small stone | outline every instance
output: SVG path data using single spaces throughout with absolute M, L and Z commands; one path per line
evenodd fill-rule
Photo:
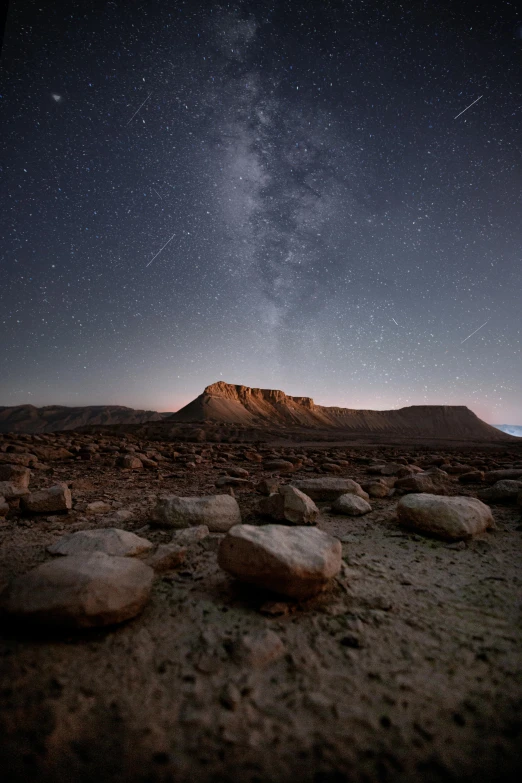
M 183 529 L 176 531 L 174 535 L 173 542 L 174 543 L 185 546 L 190 546 L 199 542 L 208 537 L 210 531 L 207 525 L 200 525 L 195 527 Z
M 261 500 L 258 507 L 259 512 L 276 520 L 284 520 L 295 525 L 309 525 L 314 524 L 320 511 L 310 497 L 294 487 L 287 485 L 279 488 L 277 492 L 272 494 L 267 498 Z
M 14 579 L 0 597 L 0 605 L 9 615 L 40 625 L 73 628 L 81 628 L 110 625 L 130 619 L 142 610 L 150 596 L 154 573 L 152 569 L 140 561 L 132 558 L 110 556 L 100 552 L 65 557 L 39 565 L 27 573 Z
M 241 663 L 253 668 L 259 669 L 263 669 L 281 658 L 285 653 L 285 647 L 280 637 L 274 632 L 268 629 L 250 633 L 242 637 L 236 647 L 234 653 L 237 660 Z
M 263 465 L 264 470 L 275 472 L 284 473 L 289 473 L 294 472 L 295 467 L 293 463 L 285 460 L 280 460 L 276 459 L 266 461 Z
M 147 564 L 152 567 L 155 571 L 165 571 L 176 567 L 184 562 L 186 558 L 186 548 L 174 542 L 170 543 L 158 545 L 156 550 L 147 560 Z
M 72 502 L 71 493 L 66 483 L 60 483 L 54 486 L 32 493 L 22 499 L 24 509 L 33 513 L 47 513 L 66 512 L 72 508 Z
M 85 513 L 93 515 L 102 514 L 106 513 L 112 510 L 111 506 L 109 503 L 102 501 L 95 501 L 88 504 L 85 509 Z
M 315 501 L 333 501 L 344 494 L 351 493 L 368 500 L 368 494 L 361 487 L 358 483 L 351 479 L 331 477 L 322 477 L 320 478 L 306 479 L 294 482 L 292 485 L 307 495 Z
M 279 486 L 279 480 L 274 478 L 268 478 L 260 481 L 256 486 L 256 490 L 261 494 L 268 496 L 274 493 L 278 490 Z
M 371 505 L 364 499 L 354 494 L 343 494 L 332 504 L 332 512 L 338 514 L 342 514 L 350 516 L 358 516 L 363 515 L 372 511 Z
M 127 454 L 119 457 L 118 461 L 118 465 L 124 468 L 134 470 L 139 470 L 143 469 L 143 464 L 141 460 L 137 457 Z
M 142 554 L 152 549 L 153 543 L 130 532 L 111 527 L 91 530 L 82 530 L 63 536 L 47 548 L 48 553 L 67 556 L 90 552 L 102 552 L 108 555 L 124 557 L 130 557 Z

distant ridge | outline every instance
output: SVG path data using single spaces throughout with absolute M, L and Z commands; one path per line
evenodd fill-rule
M 383 411 L 349 409 L 316 405 L 311 397 L 292 397 L 279 390 L 252 388 L 220 381 L 206 387 L 203 393 L 167 420 L 188 423 L 209 421 L 254 426 L 288 426 L 343 429 L 356 433 L 398 434 L 423 437 L 499 441 L 512 441 L 511 436 L 484 422 L 465 406 L 428 405 L 424 406 L 411 406 L 395 410 Z
M 106 406 L 80 406 L 76 407 L 54 406 L 36 407 L 32 405 L 20 405 L 10 407 L 0 406 L 0 432 L 43 433 L 75 429 L 82 426 L 93 425 L 138 424 L 151 421 L 160 421 L 172 414 L 164 414 L 153 411 L 136 410 L 123 406 L 110 405 Z

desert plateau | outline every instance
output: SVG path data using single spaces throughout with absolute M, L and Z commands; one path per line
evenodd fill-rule
M 212 416 L 188 423 L 186 411 L 157 422 L 89 426 L 55 433 L 5 433 L 0 436 L 1 524 L 0 566 L 2 621 L 1 766 L 8 781 L 289 781 L 506 781 L 517 780 L 521 770 L 522 645 L 522 441 L 489 427 L 464 409 L 445 411 L 451 424 L 443 434 L 439 410 L 423 411 L 419 421 L 438 421 L 438 437 L 401 428 L 382 434 L 382 415 L 364 415 L 365 430 L 287 423 L 285 394 L 220 384 L 200 395 Z M 279 401 L 241 424 L 228 421 L 230 397 L 238 416 L 238 398 Z M 475 438 L 463 436 L 472 419 Z

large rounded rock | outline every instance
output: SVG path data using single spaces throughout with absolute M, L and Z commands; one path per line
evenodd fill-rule
M 364 499 L 356 495 L 348 493 L 339 497 L 332 505 L 332 512 L 336 514 L 341 514 L 351 516 L 358 516 L 363 515 L 372 511 L 371 505 Z
M 153 548 L 153 543 L 130 532 L 115 528 L 101 528 L 103 529 L 83 530 L 62 536 L 53 544 L 47 547 L 48 553 L 66 556 L 85 553 L 102 552 L 108 555 L 123 557 L 132 557 L 147 552 Z
M 229 495 L 216 495 L 200 497 L 181 497 L 173 495 L 159 497 L 153 513 L 153 520 L 158 526 L 176 528 L 185 528 L 193 526 L 206 525 L 210 532 L 216 532 L 221 533 L 226 532 L 232 527 L 241 523 L 241 516 L 239 507 L 236 499 Z
M 23 507 L 28 511 L 34 513 L 49 513 L 66 512 L 72 508 L 72 503 L 71 492 L 66 483 L 61 482 L 49 488 L 34 492 L 23 498 Z
M 496 482 L 493 486 L 480 490 L 477 494 L 480 499 L 486 502 L 491 503 L 508 504 L 515 503 L 518 495 L 522 490 L 522 480 L 514 480 L 504 479 Z
M 368 500 L 368 494 L 361 487 L 358 483 L 351 479 L 331 477 L 319 477 L 321 478 L 306 479 L 294 482 L 292 485 L 307 495 L 315 501 L 333 501 L 344 494 L 351 493 Z
M 110 625 L 130 619 L 142 610 L 150 596 L 154 573 L 151 568 L 138 560 L 110 556 L 100 552 L 65 557 L 38 566 L 27 573 L 14 579 L 0 597 L 0 608 L 15 617 L 43 625 L 76 628 L 81 628 Z
M 218 560 L 220 567 L 238 579 L 293 598 L 303 599 L 319 593 L 340 570 L 342 550 L 341 541 L 314 527 L 290 527 L 279 525 L 268 525 L 260 527 L 248 525 L 238 525 L 231 529 L 219 545 Z
M 421 532 L 430 533 L 449 540 L 455 540 L 466 539 L 484 531 L 493 524 L 493 520 L 490 508 L 479 500 L 471 497 L 445 497 L 423 493 L 405 495 L 399 502 L 397 509 L 398 519 L 401 524 Z
M 501 480 L 522 480 L 522 468 L 513 468 L 511 469 L 498 469 L 486 472 L 484 478 L 487 484 L 493 484 Z
M 431 468 L 429 470 L 401 478 L 396 481 L 395 487 L 403 493 L 424 493 L 442 495 L 449 494 L 453 488 L 448 474 L 437 468 Z
M 273 493 L 268 497 L 261 500 L 259 504 L 259 512 L 276 520 L 284 520 L 295 525 L 303 525 L 314 524 L 320 511 L 310 497 L 294 487 L 287 485 L 278 488 L 277 492 Z

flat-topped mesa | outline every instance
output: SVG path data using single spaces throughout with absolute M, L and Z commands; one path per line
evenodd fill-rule
M 512 437 L 485 423 L 465 406 L 429 405 L 412 406 L 386 411 L 379 411 L 320 406 L 309 397 L 292 397 L 279 390 L 255 388 L 219 381 L 206 387 L 203 393 L 171 417 L 174 421 L 187 422 L 215 421 L 225 424 L 241 424 L 251 426 L 285 426 L 344 430 L 348 432 L 366 434 L 391 434 L 424 437 L 494 441 L 512 440 Z
M 312 398 L 306 397 L 292 397 L 279 390 L 265 389 L 232 384 L 227 383 L 223 381 L 219 381 L 208 386 L 204 390 L 203 395 L 215 397 L 219 397 L 231 400 L 236 400 L 243 403 L 253 400 L 264 401 L 274 404 L 283 403 L 283 404 L 294 403 L 312 410 L 316 407 Z

